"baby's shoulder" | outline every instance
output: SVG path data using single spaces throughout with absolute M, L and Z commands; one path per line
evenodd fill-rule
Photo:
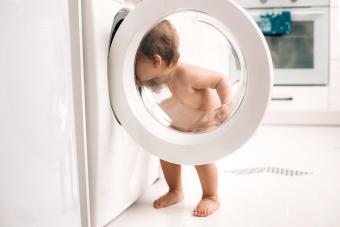
M 178 69 L 178 76 L 183 78 L 184 79 L 191 79 L 200 78 L 208 76 L 223 76 L 223 75 L 219 73 L 212 70 L 208 69 L 193 65 L 181 63 L 181 65 Z
M 205 74 L 206 74 L 211 71 L 206 69 L 193 65 L 181 63 L 180 67 L 178 67 L 178 71 L 177 75 L 184 77 L 192 77 L 199 76 Z

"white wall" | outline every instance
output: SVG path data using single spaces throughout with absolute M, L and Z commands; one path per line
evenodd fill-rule
M 331 0 L 330 21 L 330 51 L 331 49 L 330 58 L 330 111 L 340 111 L 340 41 L 339 43 L 340 37 L 340 13 L 339 0 Z
M 69 6 L 67 0 L 33 0 L 29 1 L 15 0 L 1 0 L 0 5 L 0 126 L 0 227 L 16 227 L 20 226 L 31 227 L 74 227 L 81 226 L 80 208 L 77 167 L 76 138 L 74 118 L 72 76 L 69 19 Z

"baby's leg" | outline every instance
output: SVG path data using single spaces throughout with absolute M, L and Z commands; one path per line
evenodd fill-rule
M 169 192 L 162 196 L 156 200 L 154 202 L 153 206 L 156 208 L 162 208 L 179 202 L 184 199 L 183 198 L 182 186 L 181 177 L 181 166 L 177 164 L 170 163 L 163 160 L 160 160 L 161 165 L 165 179 L 169 187 Z
M 198 204 L 193 212 L 193 216 L 203 217 L 207 216 L 211 214 L 216 210 L 219 208 L 220 204 L 219 199 L 217 194 L 218 182 L 218 177 L 216 165 L 214 163 L 210 163 L 210 164 L 195 166 L 201 183 L 203 194 L 202 193 L 202 198 Z

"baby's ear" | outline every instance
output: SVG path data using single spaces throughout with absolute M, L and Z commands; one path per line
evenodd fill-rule
M 156 68 L 160 66 L 162 62 L 162 59 L 160 55 L 156 54 L 154 54 L 153 57 L 153 66 Z

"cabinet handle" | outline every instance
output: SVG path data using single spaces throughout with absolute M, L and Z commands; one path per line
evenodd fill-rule
M 270 99 L 273 101 L 293 101 L 293 97 L 274 97 Z

